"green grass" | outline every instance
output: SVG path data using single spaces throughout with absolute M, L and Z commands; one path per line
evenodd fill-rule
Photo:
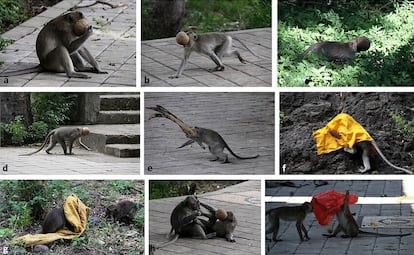
M 407 1 L 400 4 L 393 4 L 388 1 L 380 1 L 375 4 L 366 0 L 346 2 L 344 1 L 335 1 L 338 5 L 333 7 L 329 7 L 322 4 L 305 7 L 294 6 L 283 3 L 279 5 L 278 26 L 278 86 L 404 86 L 413 85 L 414 77 L 413 63 L 414 41 L 414 4 Z M 302 60 L 299 56 L 306 48 L 318 41 L 348 41 L 359 36 L 367 36 L 371 41 L 371 47 L 368 51 L 358 53 L 354 62 L 342 64 L 327 62 L 308 54 Z

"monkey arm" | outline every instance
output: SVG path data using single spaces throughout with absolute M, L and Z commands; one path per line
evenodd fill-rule
M 89 26 L 88 31 L 84 34 L 78 38 L 71 42 L 70 43 L 67 48 L 70 54 L 78 50 L 83 44 L 92 34 L 92 26 Z
M 187 63 L 187 61 L 191 54 L 192 50 L 191 48 L 185 47 L 184 48 L 184 57 L 175 75 L 169 76 L 169 78 L 179 78 L 179 77 L 182 73 Z
M 181 219 L 181 224 L 179 225 L 184 226 L 185 226 L 195 222 L 197 222 L 197 217 L 202 215 L 200 211 L 198 210 L 193 211 L 191 214 L 190 214 L 186 216 Z

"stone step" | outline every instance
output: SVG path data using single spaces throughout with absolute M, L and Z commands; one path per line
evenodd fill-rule
M 139 110 L 140 106 L 140 95 L 138 94 L 108 94 L 110 95 L 104 94 L 106 95 L 100 95 L 100 110 L 103 111 L 108 111 L 129 110 Z
M 100 111 L 98 116 L 97 123 L 100 124 L 139 124 L 140 122 L 140 112 L 139 110 L 135 110 L 133 111 Z
M 139 157 L 140 155 L 140 145 L 138 144 L 109 144 L 105 146 L 105 154 L 123 158 L 128 157 Z

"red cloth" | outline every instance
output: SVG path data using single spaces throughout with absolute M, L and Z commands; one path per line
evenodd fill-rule
M 344 193 L 340 193 L 335 190 L 329 190 L 331 191 L 322 192 L 317 194 L 313 196 L 311 203 L 313 208 L 314 213 L 320 225 L 327 225 L 331 222 L 335 215 L 340 209 L 344 202 L 345 195 Z M 355 204 L 358 200 L 358 196 L 354 194 L 349 194 L 348 204 Z

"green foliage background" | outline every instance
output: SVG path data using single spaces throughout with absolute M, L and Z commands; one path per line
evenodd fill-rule
M 333 2 L 335 6 L 328 6 L 322 3 L 307 6 L 293 5 L 284 0 L 279 3 L 278 16 L 278 86 L 412 86 L 414 79 L 413 61 L 414 45 L 414 3 L 407 1 L 371 1 L 367 0 L 353 1 L 338 0 Z M 371 41 L 371 47 L 368 51 L 359 53 L 353 62 L 343 64 L 327 62 L 309 54 L 302 59 L 298 56 L 308 47 L 319 41 L 348 41 L 359 36 L 367 36 Z

